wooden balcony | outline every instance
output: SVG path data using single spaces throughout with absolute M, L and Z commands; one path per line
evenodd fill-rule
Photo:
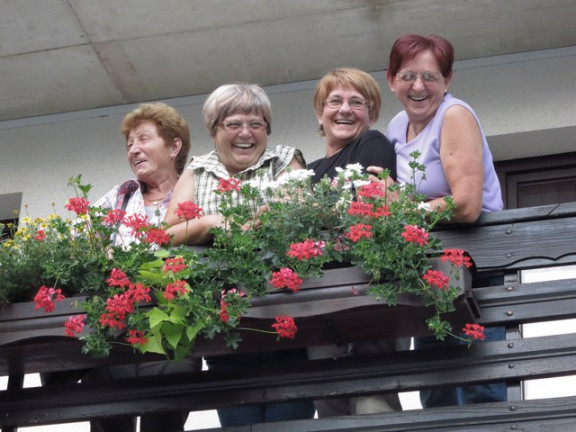
M 73 304 L 60 305 L 51 317 L 35 311 L 31 305 L 14 305 L 0 313 L 0 369 L 3 375 L 10 375 L 9 389 L 0 393 L 0 426 L 5 430 L 14 430 L 18 426 L 67 422 L 118 414 L 173 410 L 205 410 L 228 405 L 265 403 L 282 401 L 417 390 L 441 386 L 500 381 L 509 382 L 509 402 L 286 423 L 280 425 L 265 424 L 233 429 L 239 431 L 433 431 L 576 430 L 576 397 L 523 402 L 518 383 L 522 380 L 576 374 L 576 334 L 522 339 L 519 330 L 520 324 L 576 317 L 576 279 L 523 284 L 518 272 L 525 269 L 576 264 L 576 203 L 557 205 L 505 211 L 484 216 L 473 226 L 445 226 L 435 232 L 445 246 L 465 249 L 470 253 L 480 273 L 504 272 L 504 285 L 467 289 L 465 283 L 452 320 L 457 324 L 475 318 L 484 325 L 505 325 L 508 329 L 508 340 L 439 350 L 397 352 L 392 354 L 309 361 L 223 373 L 207 371 L 192 374 L 137 378 L 98 384 L 68 384 L 39 388 L 22 389 L 19 380 L 23 373 L 82 369 L 96 365 L 155 360 L 156 356 L 134 355 L 130 349 L 114 349 L 111 358 L 97 361 L 80 353 L 80 343 L 60 336 L 63 323 L 74 310 Z M 251 325 L 268 327 L 277 310 L 290 310 L 298 316 L 299 336 L 293 341 L 279 343 L 268 336 L 248 331 L 240 348 L 241 352 L 384 338 L 394 338 L 425 334 L 424 318 L 429 311 L 414 298 L 403 298 L 398 306 L 391 307 L 353 292 L 365 290 L 366 279 L 354 268 L 328 270 L 321 280 L 307 281 L 299 295 L 275 294 L 255 301 L 248 316 Z M 194 355 L 212 355 L 230 352 L 221 341 L 200 341 Z

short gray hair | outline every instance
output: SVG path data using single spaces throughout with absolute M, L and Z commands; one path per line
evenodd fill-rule
M 230 84 L 225 84 L 219 87 L 208 96 L 204 104 L 202 112 L 206 126 L 209 131 L 211 136 L 214 136 L 219 122 L 231 115 L 238 113 L 242 113 L 246 114 L 254 112 L 259 112 L 263 117 L 267 124 L 267 134 L 270 135 L 271 131 L 271 106 L 270 101 L 264 90 L 259 86 L 255 84 L 241 83 L 234 83 Z

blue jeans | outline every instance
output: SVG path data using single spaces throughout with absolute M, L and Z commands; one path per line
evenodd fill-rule
M 507 401 L 507 383 L 490 383 L 485 384 L 440 388 L 420 391 L 420 400 L 424 408 L 435 407 L 459 405 L 465 405 L 477 403 Z M 444 346 L 453 346 L 465 343 L 454 339 L 448 339 L 444 341 L 439 341 L 434 337 L 422 337 L 414 339 L 414 345 L 415 349 L 437 348 Z M 475 287 L 504 285 L 504 275 L 498 274 L 486 277 L 477 277 L 473 279 L 472 286 Z M 506 327 L 488 327 L 484 329 L 485 341 L 506 340 Z
M 218 408 L 217 410 L 220 421 L 222 427 L 239 426 L 261 423 L 295 420 L 310 419 L 314 418 L 315 409 L 313 401 L 296 401 L 298 402 L 276 403 L 261 405 Z M 295 349 L 244 354 L 237 354 L 206 358 L 207 365 L 210 370 L 226 370 L 235 369 L 262 364 L 277 363 L 287 360 L 303 360 L 307 358 L 306 350 Z
M 435 407 L 461 405 L 489 402 L 507 401 L 507 387 L 506 383 L 490 383 L 486 384 L 439 388 L 420 391 L 420 400 L 424 408 Z M 448 339 L 444 341 L 439 341 L 434 337 L 414 338 L 415 349 L 436 348 L 443 346 L 447 346 L 456 345 L 463 342 L 452 339 Z M 490 327 L 483 330 L 487 341 L 505 340 L 506 336 L 506 332 L 505 327 Z

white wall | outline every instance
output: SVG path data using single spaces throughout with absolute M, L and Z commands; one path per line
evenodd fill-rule
M 496 160 L 566 152 L 576 150 L 576 83 L 574 72 L 576 61 L 576 47 L 457 62 L 451 91 L 455 96 L 465 100 L 473 106 L 481 120 Z M 67 198 L 73 196 L 73 190 L 67 187 L 68 177 L 82 173 L 84 181 L 93 185 L 91 196 L 93 202 L 114 185 L 130 177 L 131 173 L 125 160 L 124 141 L 119 129 L 124 114 L 136 106 L 131 105 L 11 121 L 0 122 L 0 194 L 23 192 L 23 204 L 28 204 L 28 209 L 22 208 L 22 213 L 43 217 L 52 211 L 51 203 L 55 201 L 57 213 L 64 213 L 63 206 Z M 316 135 L 317 123 L 313 112 L 312 99 L 316 80 L 275 86 L 265 88 L 271 97 L 273 112 L 273 132 L 269 140 L 270 144 L 285 144 L 301 148 L 309 161 L 323 155 L 323 140 Z M 205 95 L 167 100 L 190 122 L 192 130 L 192 153 L 198 155 L 211 150 L 212 144 L 201 117 L 201 108 Z M 401 107 L 389 91 L 382 72 L 374 72 L 381 85 L 384 99 L 382 114 L 375 128 L 384 131 L 389 120 Z M 553 132 L 554 140 L 549 142 L 542 138 L 548 131 Z M 532 131 L 539 131 L 538 140 L 530 141 Z M 521 139 L 513 140 L 515 134 L 521 134 Z

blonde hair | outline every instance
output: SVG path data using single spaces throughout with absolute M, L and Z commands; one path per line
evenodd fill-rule
M 369 104 L 369 118 L 374 121 L 378 119 L 381 107 L 381 92 L 377 81 L 368 73 L 355 68 L 336 68 L 324 75 L 317 84 L 314 96 L 314 107 L 317 114 L 323 113 L 324 102 L 330 93 L 338 86 L 351 87 L 358 91 L 366 100 Z M 325 136 L 324 131 L 320 129 L 320 135 Z

